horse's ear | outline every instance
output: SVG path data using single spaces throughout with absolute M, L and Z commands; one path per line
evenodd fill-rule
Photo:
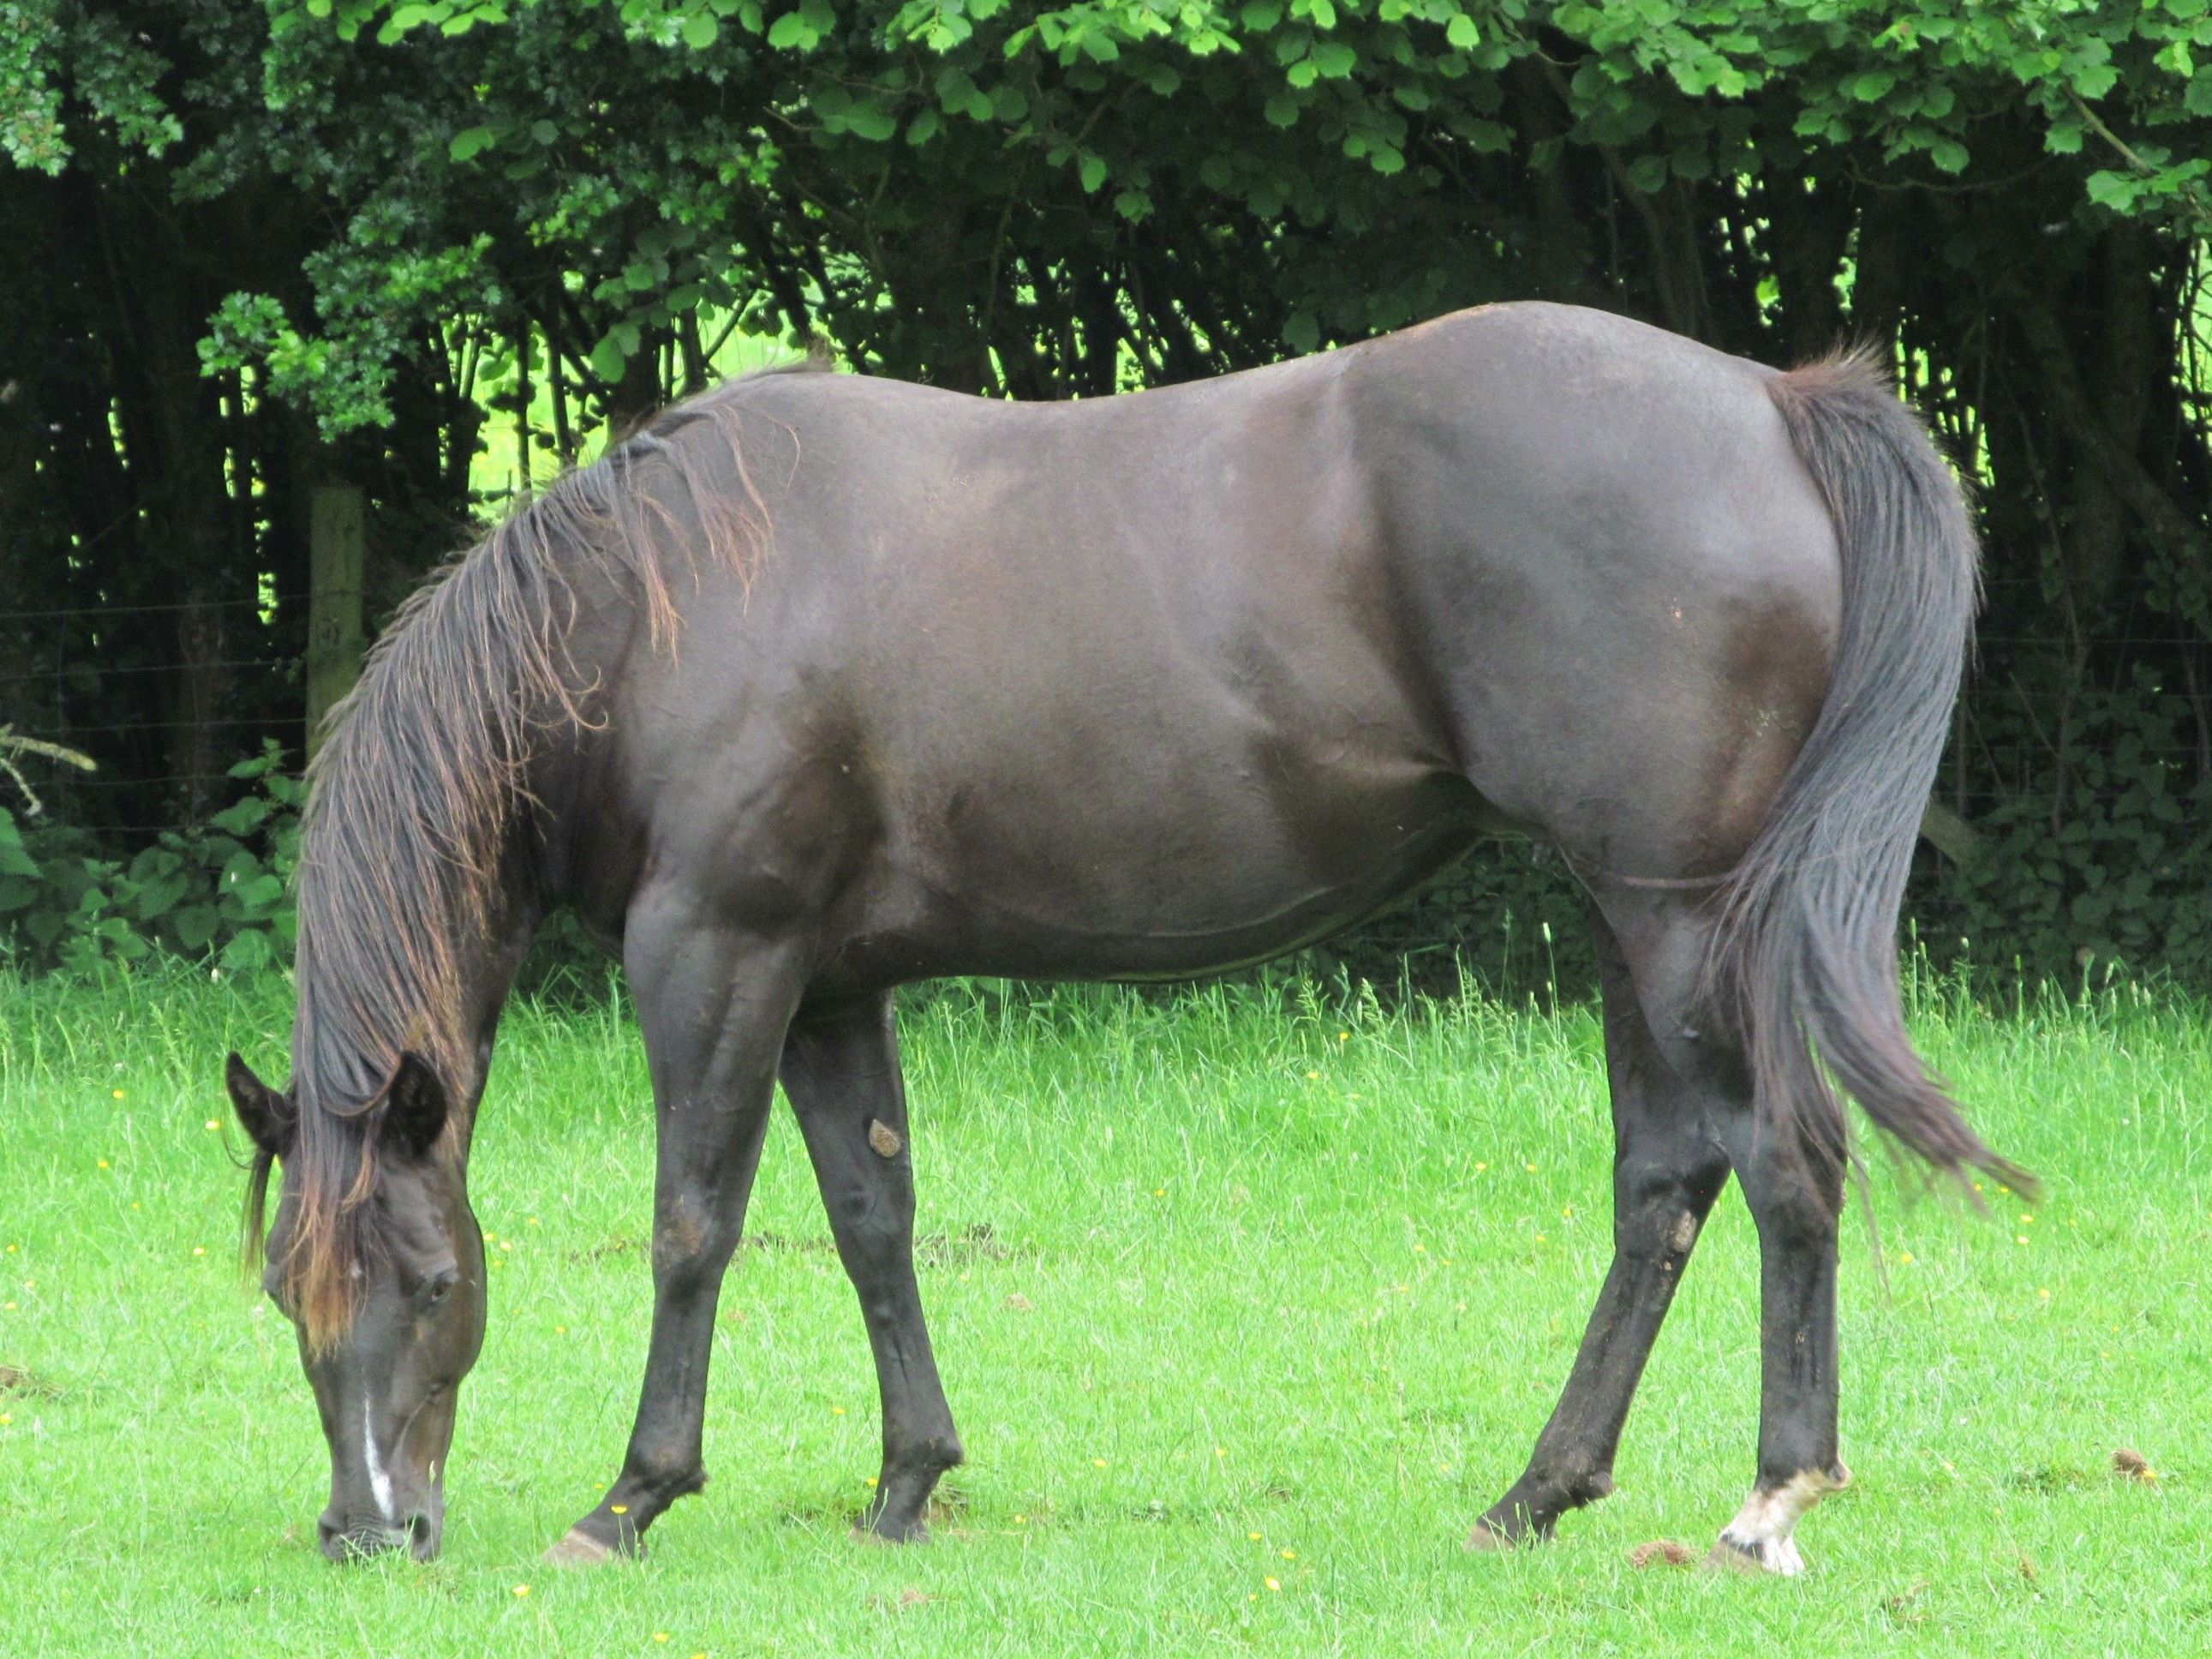
M 296 1116 L 285 1096 L 265 1085 L 235 1051 L 228 1054 L 226 1065 L 226 1085 L 237 1116 L 243 1128 L 260 1150 L 270 1156 L 280 1158 L 289 1155 L 296 1131 Z
M 410 1156 L 422 1157 L 434 1146 L 444 1128 L 449 1110 L 446 1090 L 430 1065 L 411 1051 L 404 1054 L 387 1091 L 385 1107 L 385 1130 Z

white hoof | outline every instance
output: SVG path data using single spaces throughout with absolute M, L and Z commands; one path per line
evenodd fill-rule
M 1706 1559 L 1707 1566 L 1749 1572 L 1767 1572 L 1785 1577 L 1799 1576 L 1805 1571 L 1805 1562 L 1793 1539 L 1762 1539 L 1738 1537 L 1734 1528 L 1725 1528 Z
M 1753 1491 L 1735 1518 L 1722 1532 L 1708 1559 L 1708 1565 L 1796 1577 L 1805 1571 L 1805 1562 L 1794 1540 L 1794 1528 L 1802 1516 L 1823 1498 L 1849 1484 L 1849 1474 L 1839 1462 L 1835 1475 L 1819 1470 L 1803 1470 L 1779 1488 Z

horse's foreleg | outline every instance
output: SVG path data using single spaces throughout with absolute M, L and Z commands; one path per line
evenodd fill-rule
M 1594 917 L 1603 984 L 1607 1058 L 1616 1142 L 1614 1172 L 1615 1254 L 1561 1397 L 1541 1433 L 1526 1470 L 1501 1499 L 1479 1519 L 1468 1541 L 1471 1548 L 1487 1548 L 1551 1535 L 1560 1515 L 1611 1492 L 1613 1462 L 1635 1390 L 1705 1215 L 1727 1178 L 1729 1164 L 1705 1111 L 1711 1085 L 1687 1081 L 1669 1064 L 1654 1037 L 1623 952 L 1605 921 Z
M 647 1358 L 635 1421 L 621 1471 L 600 1503 L 548 1552 L 549 1560 L 585 1565 L 641 1550 L 641 1534 L 671 1504 L 706 1484 L 701 1442 L 714 1321 L 722 1277 L 738 1243 L 773 1094 L 775 1067 L 799 989 L 793 951 L 651 914 L 632 916 L 624 953 L 645 1037 L 656 1101 L 657 1143 L 653 1262 L 654 1299 Z
M 883 1461 L 876 1492 L 861 1521 L 870 1534 L 892 1542 L 922 1537 L 927 1500 L 941 1473 L 963 1461 L 962 1449 L 941 1386 L 923 1316 L 913 1263 L 915 1198 L 908 1131 L 895 1030 L 887 998 L 878 997 L 794 1022 L 785 1048 L 781 1075 L 802 1130 L 842 1260 L 858 1293 L 878 1372 L 883 1425 Z
M 1802 1166 L 1778 1157 L 1771 1133 L 1762 1137 L 1745 1113 L 1728 1128 L 1728 1146 L 1761 1243 L 1762 1395 L 1756 1480 L 1738 1516 L 1722 1532 L 1710 1559 L 1794 1576 L 1805 1565 L 1792 1535 L 1797 1520 L 1822 1498 L 1849 1482 L 1839 1455 L 1838 1346 L 1835 1304 L 1841 1186 L 1818 1191 Z

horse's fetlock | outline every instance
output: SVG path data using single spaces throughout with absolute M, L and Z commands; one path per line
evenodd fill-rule
M 623 1484 L 650 1499 L 653 1514 L 679 1498 L 702 1490 L 708 1479 L 698 1448 L 659 1448 L 649 1446 L 633 1448 L 625 1465 Z
M 933 1475 L 960 1466 L 965 1462 L 964 1449 L 956 1432 L 949 1431 L 893 1442 L 887 1438 L 884 1461 L 887 1468 L 926 1472 Z

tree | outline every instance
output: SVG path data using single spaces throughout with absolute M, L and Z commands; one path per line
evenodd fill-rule
M 1928 914 L 1955 929 L 2008 926 L 2049 957 L 2179 948 L 2179 896 L 2212 873 L 2212 848 L 2150 823 L 2210 778 L 2204 275 L 2212 111 L 2209 0 L 2138 5 L 1934 0 L 1906 14 L 1863 0 L 1638 0 L 1604 5 L 1516 0 L 1089 0 L 1036 10 L 993 0 L 149 0 L 97 12 L 76 0 L 0 0 L 0 70 L 18 91 L 0 124 L 17 315 L 1 324 L 14 372 L 0 559 L 20 591 L 242 610 L 255 656 L 291 657 L 304 503 L 314 484 L 343 479 L 369 494 L 371 593 L 384 604 L 457 538 L 479 450 L 513 447 L 526 477 L 710 375 L 720 334 L 829 337 L 854 366 L 1022 398 L 1086 395 L 1243 368 L 1486 301 L 1543 296 L 1609 306 L 1769 362 L 1808 357 L 1848 335 L 1893 343 L 1909 386 L 1981 487 L 1992 583 L 1982 669 L 1944 787 L 2002 855 L 1931 890 Z M 286 686 L 221 664 L 245 648 L 185 609 L 149 628 L 103 617 L 97 687 L 58 702 L 0 696 L 0 717 L 52 737 L 55 706 L 118 725 L 182 710 L 168 769 L 204 779 L 222 746 L 201 709 L 240 705 L 276 732 Z M 19 635 L 10 660 L 64 684 L 91 641 L 78 624 Z M 133 689 L 118 669 L 185 662 Z

